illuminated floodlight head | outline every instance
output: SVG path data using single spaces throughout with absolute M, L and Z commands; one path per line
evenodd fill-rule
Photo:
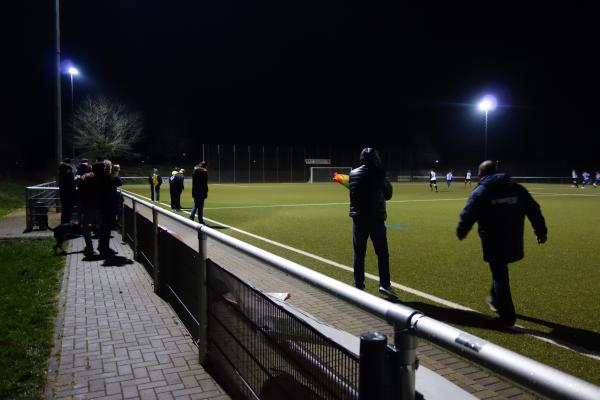
M 71 66 L 71 67 L 68 68 L 68 73 L 71 75 L 79 75 L 79 72 L 77 68 Z
M 487 95 L 479 102 L 478 107 L 480 111 L 493 111 L 497 106 L 497 99 L 492 95 Z

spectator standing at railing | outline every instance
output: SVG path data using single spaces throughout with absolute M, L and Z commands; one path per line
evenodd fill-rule
M 112 194 L 113 196 L 112 200 L 113 206 L 112 227 L 114 227 L 118 217 L 122 211 L 123 198 L 121 194 L 118 190 L 119 187 L 122 186 L 122 181 L 119 175 L 120 173 L 120 164 L 113 164 L 111 171 Z
M 113 226 L 116 213 L 116 206 L 115 202 L 116 192 L 116 185 L 118 181 L 114 180 L 111 174 L 112 170 L 112 163 L 107 159 L 102 162 L 98 162 L 94 164 L 93 169 L 97 179 L 99 200 L 99 221 L 100 219 L 99 233 L 98 250 L 101 257 L 107 258 L 117 253 L 109 247 L 111 231 Z
M 359 161 L 360 166 L 350 171 L 349 178 L 350 205 L 349 214 L 353 221 L 354 283 L 355 287 L 362 290 L 365 286 L 364 282 L 365 276 L 364 265 L 368 238 L 371 238 L 378 259 L 379 279 L 379 291 L 390 297 L 396 298 L 396 294 L 391 287 L 389 267 L 389 256 L 385 222 L 387 217 L 385 201 L 392 198 L 392 186 L 385 174 L 379 155 L 374 148 L 364 148 L 361 153 Z
M 204 224 L 203 217 L 203 213 L 204 203 L 208 193 L 208 178 L 207 165 L 205 161 L 202 161 L 194 167 L 192 178 L 192 196 L 194 201 L 194 205 L 191 211 L 190 219 L 194 220 L 197 211 L 198 213 L 198 219 L 199 223 Z
M 180 203 L 181 194 L 184 189 L 184 170 L 177 167 L 172 171 L 172 175 L 169 179 L 171 202 L 171 207 L 173 210 L 180 211 L 181 209 L 181 201 Z
M 70 222 L 75 202 L 76 190 L 75 177 L 71 163 L 71 159 L 65 158 L 60 164 L 58 170 L 58 180 L 59 194 L 61 205 L 61 224 Z
M 496 165 L 493 161 L 488 160 L 481 163 L 479 170 L 480 182 L 470 196 L 465 207 L 460 214 L 460 220 L 456 232 L 459 240 L 464 240 L 474 223 L 478 221 L 478 230 L 482 245 L 484 261 L 488 262 L 492 273 L 492 284 L 487 302 L 491 309 L 498 313 L 500 323 L 505 326 L 513 326 L 516 320 L 515 310 L 510 289 L 509 279 L 508 264 L 520 260 L 524 257 L 524 249 L 523 236 L 525 215 L 532 224 L 538 244 L 546 243 L 547 237 L 547 228 L 539 205 L 523 186 L 511 180 L 509 176 L 503 173 L 498 173 Z
M 151 196 L 151 200 L 154 202 L 159 202 L 160 200 L 160 187 L 162 184 L 162 178 L 160 174 L 159 173 L 158 169 L 154 168 L 153 173 L 149 176 L 148 180 L 150 185 Z
M 99 201 L 99 194 L 98 181 L 95 174 L 87 163 L 80 165 L 79 175 L 76 182 L 78 193 L 78 199 L 80 208 L 82 232 L 86 246 L 84 247 L 84 256 L 90 256 L 94 255 L 93 244 L 91 236 L 91 229 L 96 226 L 98 213 Z M 101 173 L 103 170 L 103 165 L 102 168 L 97 167 Z

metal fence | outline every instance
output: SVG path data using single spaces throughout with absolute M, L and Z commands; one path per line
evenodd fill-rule
M 210 259 L 206 244 L 209 238 L 235 252 L 240 252 L 277 270 L 293 276 L 384 319 L 394 326 L 394 344 L 386 348 L 382 365 L 390 379 L 381 383 L 390 387 L 379 398 L 415 399 L 416 339 L 421 337 L 485 366 L 502 375 L 511 378 L 538 393 L 552 398 L 577 399 L 600 399 L 599 387 L 520 355 L 428 317 L 409 307 L 391 303 L 253 246 L 140 199 L 129 193 L 123 193 L 125 198 L 123 216 L 124 237 L 133 247 L 135 257 L 143 263 L 153 278 L 156 291 L 168 300 L 198 343 L 200 363 L 210 362 L 220 376 L 233 384 L 241 397 L 250 399 L 285 398 L 337 398 L 374 398 L 366 390 L 377 385 L 357 385 L 375 364 L 357 369 L 357 357 L 334 340 L 328 339 L 301 317 L 286 312 L 274 302 L 239 279 L 225 271 Z M 194 234 L 180 234 L 186 230 Z
M 41 230 L 46 230 L 48 227 L 48 213 L 53 211 L 60 212 L 60 202 L 58 189 L 55 182 L 53 181 L 33 186 L 26 187 L 25 191 L 26 217 L 26 227 L 25 231 L 28 232 L 32 230 L 36 227 Z

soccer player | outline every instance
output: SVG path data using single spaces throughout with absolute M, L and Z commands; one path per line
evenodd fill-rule
M 582 182 L 582 189 L 587 185 L 591 184 L 591 180 L 590 178 L 591 174 L 586 171 L 585 170 L 582 174 L 583 181 Z
M 437 183 L 437 176 L 436 172 L 432 169 L 430 172 L 430 181 L 429 183 L 430 189 L 432 192 L 434 187 L 435 187 L 435 191 L 438 192 Z
M 600 171 L 597 171 L 595 175 L 595 180 L 593 184 L 594 188 L 596 188 L 599 184 L 600 186 Z
M 448 188 L 449 189 L 451 185 L 453 176 L 452 171 L 449 171 L 446 175 L 446 180 Z
M 576 169 L 573 169 L 571 175 L 572 175 L 572 179 L 573 187 L 579 188 L 577 181 L 578 181 L 578 176 L 575 170 Z
M 471 171 L 469 170 L 467 170 L 465 178 L 465 189 L 467 185 L 468 184 L 470 188 L 471 186 Z

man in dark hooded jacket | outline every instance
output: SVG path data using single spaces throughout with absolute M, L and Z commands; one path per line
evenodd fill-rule
M 198 213 L 198 219 L 199 223 L 204 224 L 203 217 L 203 213 L 204 203 L 209 191 L 208 186 L 208 178 L 207 165 L 205 161 L 202 161 L 195 166 L 192 176 L 192 196 L 194 201 L 194 205 L 191 211 L 190 219 L 194 220 L 197 211 Z
M 361 153 L 359 161 L 361 165 L 350 172 L 349 177 L 350 206 L 349 215 L 353 220 L 354 277 L 355 288 L 364 289 L 364 263 L 368 238 L 371 238 L 378 260 L 379 276 L 380 282 L 379 291 L 391 297 L 397 297 L 391 287 L 389 267 L 389 256 L 385 223 L 387 217 L 385 201 L 392 197 L 392 187 L 381 165 L 381 160 L 376 150 L 372 148 L 364 148 Z
M 508 175 L 497 172 L 496 164 L 492 161 L 488 160 L 481 163 L 479 167 L 480 182 L 469 198 L 465 207 L 460 214 L 460 219 L 457 229 L 457 236 L 461 241 L 466 237 L 474 223 L 478 221 L 478 232 L 481 240 L 484 261 L 489 263 L 492 274 L 492 284 L 487 302 L 492 310 L 497 312 L 501 323 L 508 326 L 514 325 L 516 317 L 510 289 L 508 267 L 508 263 L 520 260 L 524 257 L 524 245 L 523 241 L 524 221 L 525 215 L 530 220 L 539 244 L 545 243 L 547 239 L 547 228 L 539 205 L 523 186 L 511 180 Z
M 71 164 L 71 160 L 69 158 L 65 158 L 60 164 L 58 169 L 59 169 L 58 179 L 59 195 L 61 203 L 61 224 L 70 222 L 75 201 L 76 189 L 75 177 L 73 172 L 73 168 Z

